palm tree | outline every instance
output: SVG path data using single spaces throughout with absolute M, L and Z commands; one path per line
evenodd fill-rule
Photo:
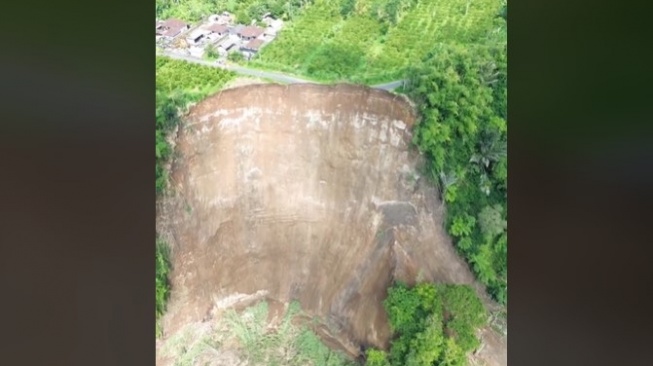
M 490 163 L 497 162 L 507 155 L 507 146 L 506 141 L 502 139 L 498 131 L 494 130 L 485 130 L 481 132 L 479 140 L 477 144 L 477 152 L 473 154 L 469 162 L 476 164 L 489 171 Z
M 445 196 L 447 192 L 448 188 L 452 186 L 458 182 L 458 178 L 454 172 L 446 173 L 442 170 L 437 177 L 440 183 L 438 188 L 439 188 L 441 199 L 440 208 L 444 205 L 445 200 Z M 433 171 L 433 173 L 435 179 L 435 174 Z

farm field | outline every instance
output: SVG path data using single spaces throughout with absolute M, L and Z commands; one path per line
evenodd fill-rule
M 316 0 L 311 4 L 306 5 L 299 16 L 284 29 L 276 40 L 263 50 L 252 63 L 258 67 L 293 72 L 325 81 L 344 80 L 354 82 L 378 83 L 402 78 L 408 67 L 418 63 L 431 52 L 435 51 L 443 44 L 453 43 L 468 44 L 482 41 L 495 24 L 502 4 L 496 0 L 390 0 Z
M 234 79 L 235 75 L 231 72 L 222 69 L 207 67 L 182 61 L 172 59 L 165 57 L 156 57 L 156 90 L 160 93 L 168 93 L 179 92 L 183 93 L 192 101 L 197 101 L 214 92 L 221 89 L 225 84 Z

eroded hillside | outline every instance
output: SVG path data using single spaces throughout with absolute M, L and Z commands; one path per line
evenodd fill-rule
M 158 229 L 172 246 L 172 296 L 163 326 L 165 335 L 173 334 L 184 325 L 217 317 L 224 308 L 264 298 L 283 303 L 297 299 L 307 312 L 322 319 L 325 331 L 346 351 L 354 356 L 360 345 L 387 347 L 390 334 L 382 304 L 388 285 L 395 279 L 411 282 L 422 280 L 475 285 L 488 307 L 494 306 L 475 281 L 465 262 L 457 255 L 442 226 L 443 207 L 433 186 L 419 176 L 417 167 L 422 160 L 410 145 L 412 126 L 417 118 L 408 102 L 390 93 L 349 85 L 326 86 L 288 85 L 252 85 L 226 90 L 209 98 L 192 108 L 177 136 L 175 158 L 171 172 L 169 197 L 162 199 L 159 209 Z M 482 333 L 485 347 L 478 356 L 493 365 L 506 365 L 506 342 L 491 331 L 487 330 Z

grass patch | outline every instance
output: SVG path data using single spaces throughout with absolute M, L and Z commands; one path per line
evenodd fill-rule
M 298 366 L 303 365 L 328 366 L 338 366 L 353 365 L 341 354 L 331 350 L 321 342 L 318 336 L 306 327 L 297 327 L 292 322 L 296 315 L 301 315 L 301 310 L 299 304 L 295 302 L 290 304 L 279 325 L 273 330 L 267 329 L 268 307 L 267 302 L 262 302 L 239 314 L 233 311 L 229 312 L 226 317 L 234 334 L 239 341 L 249 362 L 256 365 L 279 365 Z
M 246 361 L 246 365 L 277 366 L 354 366 L 355 364 L 339 353 L 331 350 L 321 342 L 320 338 L 307 327 L 294 325 L 292 320 L 299 316 L 304 316 L 298 303 L 291 303 L 279 322 L 274 328 L 270 328 L 268 323 L 269 307 L 267 302 L 263 301 L 239 313 L 232 310 L 228 311 L 220 321 L 213 324 L 205 323 L 191 326 L 170 339 L 164 351 L 168 356 L 174 356 L 177 365 L 181 366 L 205 364 L 219 355 L 235 351 L 240 361 Z M 228 348 L 220 349 L 228 344 Z

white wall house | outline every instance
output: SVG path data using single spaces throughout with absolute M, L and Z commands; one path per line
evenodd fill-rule
M 194 45 L 200 43 L 201 40 L 209 34 L 211 33 L 211 32 L 205 29 L 198 28 L 191 32 L 186 38 L 186 40 L 190 45 Z

